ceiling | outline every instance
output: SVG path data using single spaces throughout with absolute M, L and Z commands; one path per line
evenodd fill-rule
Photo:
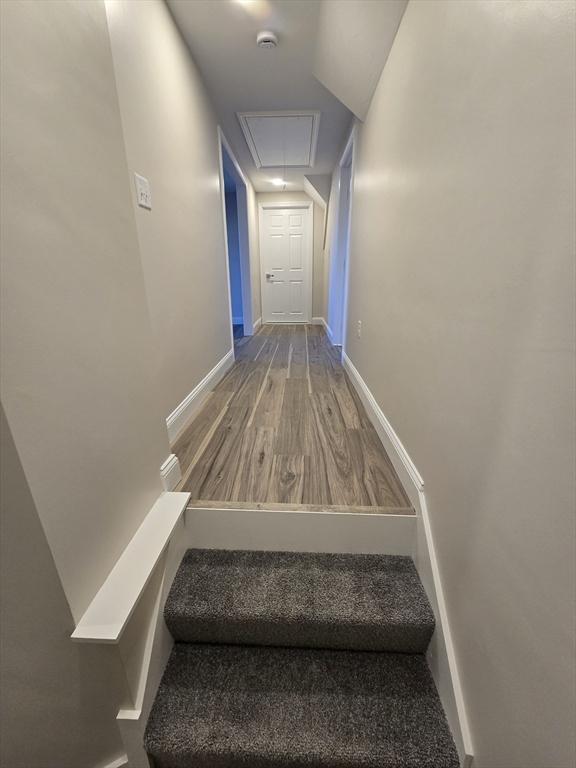
M 408 2 L 407 0 L 321 0 L 314 74 L 332 92 L 361 120 L 365 119 L 376 87 L 392 46 Z
M 276 190 L 270 179 L 281 178 L 287 182 L 286 190 L 304 190 L 304 175 L 332 173 L 352 121 L 352 113 L 313 76 L 316 51 L 318 22 L 321 3 L 315 0 L 166 0 L 201 72 L 211 96 L 222 128 L 239 162 L 258 192 Z M 295 111 L 320 111 L 317 147 L 312 167 L 257 167 L 242 131 L 237 112 Z M 273 50 L 259 49 L 256 44 L 256 33 L 267 28 L 278 34 L 279 46 Z M 284 154 L 296 158 L 299 149 Z M 296 129 L 285 135 L 299 134 Z M 267 157 L 279 157 L 273 153 Z

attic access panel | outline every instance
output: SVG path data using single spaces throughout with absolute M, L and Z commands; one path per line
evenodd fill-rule
M 282 112 L 251 112 L 237 113 L 247 143 L 257 168 L 302 167 L 313 167 L 315 159 L 320 117 L 320 111 L 284 111 Z

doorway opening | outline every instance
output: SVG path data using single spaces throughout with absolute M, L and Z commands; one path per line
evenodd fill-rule
M 338 163 L 338 194 L 335 233 L 335 241 L 332 248 L 333 255 L 330 278 L 328 316 L 328 324 L 331 329 L 333 344 L 342 348 L 342 353 L 345 353 L 347 326 L 348 291 L 350 236 L 352 209 L 352 196 L 354 171 L 355 129 L 353 129 Z
M 223 134 L 219 128 L 220 168 L 221 176 L 220 180 L 225 230 L 228 290 L 229 301 L 231 342 L 233 347 L 235 341 L 243 337 L 252 335 L 254 331 L 253 327 L 247 202 L 247 182 Z
M 238 212 L 236 183 L 228 167 L 227 158 L 225 153 L 224 158 L 224 181 L 226 222 L 229 276 L 231 300 L 231 312 L 234 341 L 244 336 L 244 317 L 242 293 L 242 280 L 239 245 Z

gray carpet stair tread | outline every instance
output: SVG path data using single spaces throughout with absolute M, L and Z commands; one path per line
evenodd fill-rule
M 187 642 L 287 646 L 417 653 L 425 652 L 434 629 L 434 616 L 411 558 L 396 556 L 247 551 L 193 550 L 187 552 L 174 580 L 164 611 L 166 623 L 176 641 Z
M 145 736 L 145 746 L 156 768 L 457 768 L 460 762 L 424 656 L 416 654 L 398 654 L 289 648 L 175 644 L 149 718 Z

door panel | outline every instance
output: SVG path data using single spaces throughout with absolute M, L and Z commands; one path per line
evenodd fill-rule
M 262 312 L 263 322 L 309 322 L 311 318 L 312 212 L 311 208 L 268 208 L 264 206 L 261 210 L 260 221 L 260 250 L 262 270 Z
M 289 236 L 289 267 L 291 271 L 298 270 L 302 270 L 304 265 L 303 262 L 303 236 L 300 234 L 295 234 L 291 233 Z
M 300 281 L 290 280 L 290 306 L 289 308 L 292 321 L 303 319 L 303 314 L 302 307 L 304 299 L 303 292 L 303 283 Z
M 281 319 L 289 312 L 288 299 L 288 287 L 285 281 L 272 280 L 270 286 L 270 301 L 272 309 L 272 317 Z

